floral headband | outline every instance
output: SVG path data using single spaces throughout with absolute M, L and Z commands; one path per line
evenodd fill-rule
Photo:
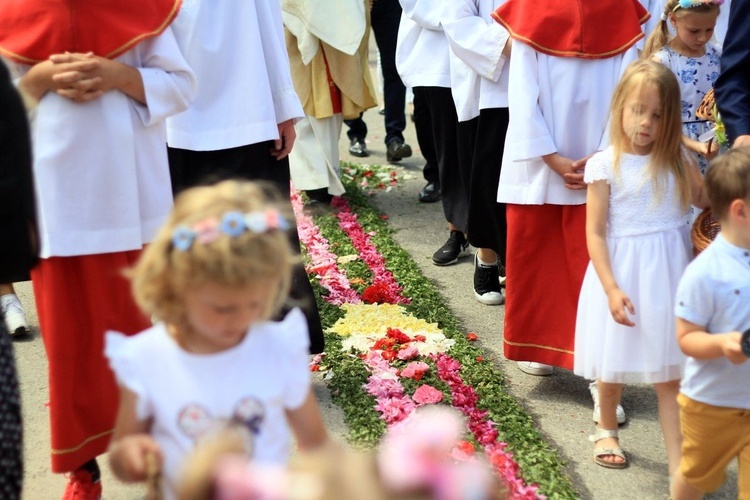
M 696 7 L 703 5 L 714 5 L 721 6 L 724 2 L 724 0 L 680 0 L 673 10 L 674 12 L 681 8 L 684 9 L 688 9 Z
M 217 240 L 223 234 L 233 237 L 237 237 L 247 231 L 255 233 L 263 233 L 273 230 L 280 230 L 285 231 L 289 229 L 289 221 L 275 209 L 269 209 L 264 211 L 257 211 L 246 213 L 235 211 L 225 213 L 220 220 L 216 217 L 209 218 L 189 226 L 185 225 L 179 225 L 173 230 L 172 239 L 173 246 L 183 252 L 189 250 L 193 243 L 207 244 Z

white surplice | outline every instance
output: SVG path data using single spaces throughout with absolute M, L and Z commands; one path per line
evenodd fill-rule
M 607 125 L 612 94 L 625 68 L 637 58 L 637 49 L 632 47 L 622 54 L 610 58 L 593 60 L 550 56 L 536 51 L 525 43 L 514 40 L 509 71 L 509 101 L 510 121 L 507 134 L 497 200 L 506 203 L 528 205 L 546 204 L 575 205 L 586 203 L 586 190 L 575 191 L 564 187 L 564 179 L 545 164 L 541 156 L 556 152 L 565 157 L 578 160 L 604 148 L 609 144 Z
M 490 14 L 502 4 L 505 0 L 443 0 L 442 26 L 450 47 L 451 89 L 459 121 L 466 121 L 478 116 L 481 109 L 499 108 L 508 107 L 508 83 L 509 79 L 505 57 L 502 52 L 510 36 L 507 30 L 491 18 Z
M 403 11 L 399 27 L 396 52 L 396 66 L 403 83 L 408 87 L 439 87 L 450 88 L 451 83 L 448 42 L 442 30 L 441 21 L 441 0 L 400 0 Z
M 91 255 L 140 249 L 150 241 L 171 210 L 172 204 L 171 186 L 166 147 L 165 118 L 187 108 L 195 93 L 195 79 L 179 49 L 171 32 L 168 28 L 162 35 L 142 42 L 115 60 L 139 69 L 143 81 L 147 105 L 141 104 L 119 91 L 109 91 L 99 98 L 86 103 L 76 103 L 50 91 L 42 97 L 31 124 L 38 216 L 42 257 Z M 28 66 L 16 66 L 20 75 L 29 70 Z
M 168 119 L 168 138 L 170 147 L 199 151 L 221 150 L 279 139 L 278 124 L 288 120 L 302 118 L 304 114 L 292 82 L 283 30 L 279 0 L 258 0 L 238 3 L 226 0 L 186 0 L 171 28 L 188 63 L 198 76 L 199 92 L 190 109 Z

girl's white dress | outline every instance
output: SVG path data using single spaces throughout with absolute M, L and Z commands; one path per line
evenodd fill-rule
M 582 377 L 614 383 L 658 383 L 681 378 L 684 358 L 678 346 L 675 333 L 674 298 L 679 280 L 690 259 L 689 227 L 686 223 L 689 212 L 681 208 L 673 177 L 665 174 L 655 185 L 647 171 L 650 156 L 621 154 L 619 173 L 613 173 L 613 151 L 611 147 L 593 156 L 587 163 L 585 177 L 587 183 L 605 179 L 611 187 L 607 225 L 607 241 L 613 273 L 620 288 L 627 294 L 634 306 L 635 314 L 630 316 L 636 326 L 628 327 L 616 323 L 610 313 L 607 297 L 592 264 L 588 266 L 582 286 L 576 323 L 574 372 Z

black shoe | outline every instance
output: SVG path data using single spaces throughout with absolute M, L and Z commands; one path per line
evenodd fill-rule
M 419 191 L 419 201 L 425 203 L 431 203 L 435 202 L 440 201 L 441 197 L 441 190 L 439 182 L 429 182 Z
M 452 230 L 446 243 L 435 252 L 432 258 L 433 264 L 440 266 L 445 266 L 453 264 L 457 262 L 460 255 L 465 252 L 469 245 L 469 244 L 462 232 L 457 230 Z
M 475 298 L 481 303 L 487 305 L 500 305 L 504 303 L 504 298 L 502 294 L 499 279 L 499 268 L 498 264 L 487 266 L 479 263 L 477 254 L 475 254 L 474 263 L 474 271 L 473 282 Z
M 355 138 L 351 140 L 349 148 L 349 152 L 352 156 L 359 157 L 368 157 L 369 155 L 364 139 Z
M 499 283 L 501 287 L 504 287 L 506 283 L 506 270 L 505 266 L 500 264 L 499 267 Z
M 387 144 L 387 149 L 386 156 L 388 162 L 396 162 L 408 157 L 412 156 L 412 148 L 401 139 L 395 139 Z

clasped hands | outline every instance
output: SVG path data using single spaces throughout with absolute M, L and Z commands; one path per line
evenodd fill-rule
M 569 189 L 574 190 L 585 190 L 587 186 L 584 180 L 584 170 L 587 161 L 594 153 L 583 158 L 576 160 L 564 157 L 557 153 L 552 153 L 547 155 L 541 156 L 546 165 L 563 178 L 565 182 L 564 186 Z
M 87 102 L 99 98 L 107 91 L 121 87 L 128 67 L 122 63 L 88 53 L 66 53 L 60 54 L 54 54 L 47 60 L 35 65 L 22 77 L 20 85 L 25 92 L 34 99 L 38 100 L 48 92 L 54 92 L 75 102 Z

